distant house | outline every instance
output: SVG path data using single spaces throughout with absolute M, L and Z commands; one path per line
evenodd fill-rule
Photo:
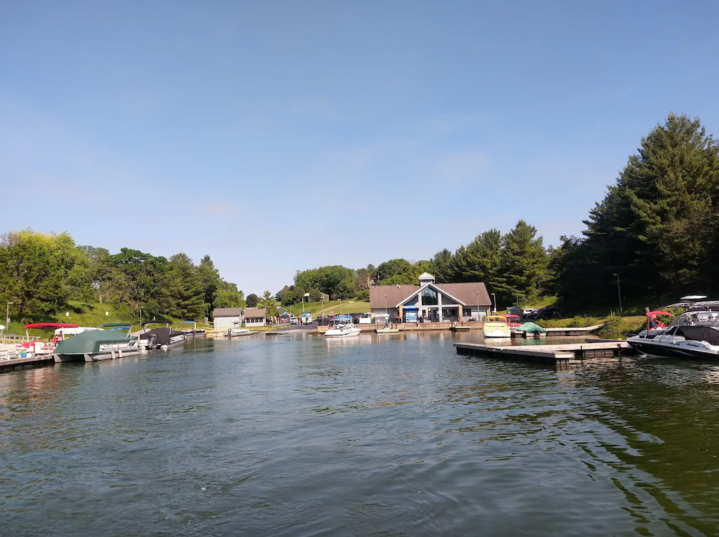
M 243 313 L 242 308 L 218 308 L 213 311 L 214 323 L 215 329 L 228 329 L 234 327 L 240 327 L 242 323 Z
M 244 311 L 244 321 L 246 327 L 251 327 L 266 326 L 266 308 L 246 308 Z
M 391 319 L 400 318 L 402 322 L 415 322 L 422 317 L 428 322 L 483 320 L 492 304 L 484 283 L 478 282 L 437 284 L 433 275 L 426 273 L 419 276 L 419 285 L 382 285 L 370 287 L 370 309 L 373 317 L 388 315 Z

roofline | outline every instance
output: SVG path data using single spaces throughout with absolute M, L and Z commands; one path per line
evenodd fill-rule
M 436 284 L 432 282 L 428 282 L 420 286 L 418 290 L 407 297 L 393 307 L 397 308 L 401 307 L 401 305 L 418 294 L 424 289 L 429 286 L 433 286 L 436 290 L 442 293 L 456 301 L 459 305 L 466 306 L 467 304 L 452 295 L 446 291 L 440 288 Z

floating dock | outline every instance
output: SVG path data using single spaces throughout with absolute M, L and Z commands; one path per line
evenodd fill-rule
M 50 365 L 54 365 L 54 360 L 52 354 L 38 355 L 32 357 L 20 358 L 17 353 L 4 351 L 0 353 L 0 373 L 4 373 L 17 370 L 28 369 Z
M 491 358 L 520 361 L 525 361 L 557 365 L 566 365 L 574 363 L 581 363 L 582 359 L 589 358 L 616 358 L 629 348 L 627 342 L 612 342 L 553 345 L 496 346 L 467 343 L 454 343 L 458 354 L 469 355 L 474 355 Z

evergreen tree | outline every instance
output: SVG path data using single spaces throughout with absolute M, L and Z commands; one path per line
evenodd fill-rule
M 452 254 L 449 250 L 445 248 L 434 255 L 432 259 L 433 268 L 432 272 L 436 279 L 436 282 L 441 283 L 449 283 L 454 281 L 452 269 L 454 259 Z
M 198 270 L 187 255 L 183 253 L 179 253 L 172 256 L 169 262 L 168 285 L 170 300 L 170 315 L 176 318 L 195 319 L 201 316 L 205 310 L 204 295 L 202 281 Z
M 219 273 L 209 255 L 205 255 L 202 259 L 197 269 L 200 278 L 203 291 L 203 296 L 205 315 L 211 316 L 216 294 L 220 284 L 221 279 Z
M 511 301 L 518 293 L 520 300 L 532 300 L 539 296 L 546 286 L 549 279 L 548 266 L 549 258 L 541 237 L 535 237 L 538 230 L 521 219 L 512 231 L 503 237 L 503 245 L 499 271 L 503 280 L 495 286 L 496 292 L 501 293 L 502 299 Z
M 266 308 L 266 316 L 269 318 L 275 317 L 279 314 L 278 305 L 272 296 L 271 292 L 268 289 L 259 300 L 259 308 Z

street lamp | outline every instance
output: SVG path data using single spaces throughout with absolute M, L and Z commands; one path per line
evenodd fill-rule
M 140 325 L 142 325 L 142 308 L 140 305 L 139 309 L 140 323 Z
M 480 309 L 479 297 L 479 293 L 480 292 L 476 291 L 477 299 L 477 319 L 479 322 L 479 317 L 480 317 L 479 313 Z M 470 313 L 470 319 L 471 317 L 471 311 Z
M 613 277 L 614 275 L 617 279 L 618 290 L 618 294 L 620 313 L 624 312 L 623 311 L 622 306 L 621 295 L 621 291 L 619 274 L 614 272 Z
M 496 294 L 497 293 L 492 293 L 493 298 L 494 314 L 496 314 L 497 313 Z
M 7 330 L 9 334 L 10 326 L 9 309 L 9 305 L 13 305 L 13 302 L 7 302 L 6 307 L 6 318 Z

